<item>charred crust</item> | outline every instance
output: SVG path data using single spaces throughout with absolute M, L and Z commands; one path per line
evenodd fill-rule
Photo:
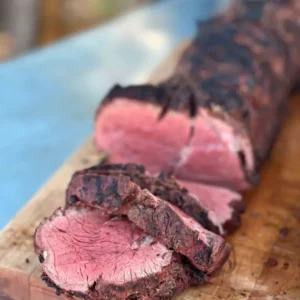
M 70 297 L 76 297 L 84 299 L 89 299 L 89 297 L 88 295 L 81 292 L 75 292 L 65 291 L 62 289 L 51 280 L 47 275 L 48 274 L 42 273 L 41 278 L 44 281 L 48 287 L 56 289 L 55 290 L 55 292 L 57 296 L 64 294 Z M 93 291 L 92 289 L 91 291 Z
M 226 233 L 227 234 L 229 235 L 233 233 L 236 229 L 240 227 L 241 223 L 241 215 L 236 212 L 234 212 L 231 219 L 227 221 L 223 224 L 223 228 Z
M 161 111 L 158 117 L 158 120 L 160 120 L 164 118 L 168 111 L 170 107 L 172 99 L 171 101 L 171 97 L 166 97 L 165 100 L 164 105 L 163 103 Z
M 139 294 L 133 294 L 135 295 L 130 295 L 130 296 L 125 299 L 127 300 L 138 300 L 142 299 L 141 295 Z
M 232 201 L 234 202 L 230 203 L 230 207 L 232 207 L 233 211 L 233 213 L 231 219 L 225 222 L 223 226 L 224 230 L 225 230 L 226 234 L 232 234 L 236 229 L 240 227 L 241 223 L 241 214 L 245 212 L 246 208 L 245 203 L 242 201 Z
M 202 251 L 197 253 L 194 257 L 195 261 L 201 265 L 209 265 L 211 260 L 212 250 L 212 248 L 208 247 L 203 247 Z
M 245 154 L 242 150 L 239 150 L 237 153 L 240 163 L 242 170 L 244 171 L 245 177 L 250 184 L 254 186 L 258 185 L 259 183 L 259 179 L 260 179 L 259 175 L 256 171 L 252 172 L 254 171 L 251 172 L 247 170 L 247 164 Z
M 112 288 L 118 292 L 125 292 L 126 288 L 125 290 L 125 287 L 121 286 L 114 285 L 116 286 L 112 286 Z
M 127 164 L 114 164 L 104 163 L 106 164 L 101 163 L 101 164 L 96 165 L 82 171 L 80 172 L 99 172 L 99 174 L 109 174 L 115 171 L 125 175 L 135 174 L 139 174 L 139 173 L 143 174 L 145 173 L 145 169 L 144 165 L 138 164 L 129 163 Z
M 96 288 L 97 283 L 96 280 L 90 288 L 90 291 L 93 292 L 97 289 Z
M 256 186 L 259 184 L 260 180 L 260 174 L 256 172 L 253 174 L 248 174 L 248 172 L 245 173 L 247 179 L 251 185 Z
M 238 212 L 239 213 L 244 213 L 246 210 L 246 206 L 244 201 L 233 201 L 230 203 L 230 207 L 232 207 L 234 211 Z
M 99 178 L 99 182 L 95 184 L 95 189 L 101 191 L 96 194 L 101 196 L 95 198 L 94 204 L 101 205 L 103 197 L 108 197 L 113 194 L 119 197 L 114 197 L 114 207 L 120 207 L 122 204 L 122 200 L 117 190 L 118 189 L 117 180 L 115 185 L 113 184 L 107 189 L 102 188 L 103 184 L 98 175 L 113 175 L 120 179 L 120 175 L 128 176 L 129 180 L 140 186 L 141 189 L 147 189 L 156 196 L 166 200 L 179 208 L 192 217 L 204 227 L 216 233 L 219 233 L 219 229 L 211 221 L 208 216 L 207 211 L 200 206 L 188 192 L 185 188 L 181 188 L 177 183 L 175 177 L 169 172 L 162 172 L 156 177 L 145 175 L 145 168 L 143 165 L 131 164 L 100 164 L 87 169 L 77 172 L 78 175 L 82 173 L 85 179 L 92 176 Z M 67 195 L 72 193 L 78 189 L 78 184 L 75 179 L 76 175 L 74 175 L 68 189 Z M 80 202 L 84 203 L 84 199 L 78 199 L 81 200 L 75 205 L 79 205 Z M 91 181 L 86 179 L 85 184 Z
M 244 152 L 241 150 L 240 149 L 237 153 L 242 167 L 245 172 L 246 169 L 246 160 Z
M 67 292 L 67 296 L 68 295 L 72 297 L 75 297 L 83 299 L 89 299 L 89 296 L 81 292 Z
M 198 285 L 206 281 L 207 277 L 205 274 L 190 263 L 187 257 L 183 256 L 181 256 L 180 259 L 186 271 L 190 276 L 191 280 L 190 284 L 193 286 L 194 285 Z
M 197 116 L 198 112 L 198 104 L 196 99 L 194 95 L 190 95 L 189 99 L 190 111 L 190 117 L 193 118 Z
M 39 254 L 38 259 L 41 264 L 43 264 L 45 261 L 45 259 L 43 255 L 41 254 L 43 253 Z
M 78 202 L 79 200 L 77 196 L 75 195 L 71 195 L 68 200 L 68 201 L 70 204 L 74 204 Z
M 44 273 L 42 273 L 41 278 L 47 285 L 48 287 L 53 288 L 56 290 L 56 295 L 58 295 L 58 296 L 62 294 L 63 294 L 63 290 L 58 286 Z
M 104 103 L 103 101 L 104 104 L 108 103 L 112 101 L 116 98 L 126 98 L 134 100 L 136 100 L 144 102 L 148 102 L 161 105 L 164 101 L 165 95 L 165 91 L 159 87 L 149 84 L 143 84 L 145 85 L 123 87 L 119 85 L 115 85 L 109 92 L 105 98 Z
M 195 217 L 193 213 L 193 218 L 205 228 L 215 233 L 219 234 L 219 228 L 213 224 L 210 220 L 208 216 L 208 212 L 207 211 L 203 209 L 196 214 L 195 213 Z M 191 211 L 195 211 L 192 207 L 191 210 Z

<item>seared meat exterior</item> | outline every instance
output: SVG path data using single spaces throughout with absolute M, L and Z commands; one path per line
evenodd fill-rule
M 103 185 L 101 179 L 98 175 L 124 175 L 128 176 L 127 181 L 131 181 L 135 183 L 142 189 L 147 189 L 154 195 L 175 205 L 188 215 L 192 217 L 205 228 L 209 230 L 223 235 L 232 233 L 239 227 L 241 219 L 241 214 L 244 210 L 244 204 L 240 195 L 227 189 L 214 186 L 210 186 L 198 183 L 193 183 L 183 182 L 177 183 L 174 177 L 166 173 L 162 173 L 157 176 L 151 176 L 142 165 L 128 164 L 101 164 L 84 170 L 78 171 L 74 174 L 67 190 L 66 198 L 68 203 L 74 203 L 78 199 L 85 199 L 88 203 L 96 204 L 106 197 L 110 199 L 110 190 L 103 189 Z M 120 187 L 121 179 L 119 182 L 115 181 Z M 111 206 L 115 199 L 112 199 Z
M 82 181 L 83 185 L 73 190 L 74 183 L 71 182 L 67 197 L 80 206 L 82 204 L 97 207 L 109 214 L 116 215 L 126 215 L 128 219 L 144 231 L 156 238 L 163 244 L 179 253 L 189 258 L 193 265 L 206 274 L 210 274 L 219 269 L 227 259 L 229 254 L 229 249 L 223 238 L 203 228 L 199 223 L 171 204 L 155 196 L 146 189 L 142 189 L 136 184 L 132 182 L 128 176 L 124 175 L 108 175 L 92 174 L 86 173 L 76 184 Z M 75 191 L 75 195 L 69 191 Z
M 174 172 L 177 177 L 186 181 L 201 181 L 226 186 L 240 191 L 258 182 L 257 171 L 271 149 L 285 114 L 288 96 L 299 72 L 300 51 L 300 2 L 295 0 L 270 1 L 240 1 L 231 12 L 201 24 L 197 36 L 182 56 L 173 76 L 157 85 L 145 85 L 125 87 L 115 86 L 103 100 L 96 114 L 94 137 L 96 147 L 109 151 L 111 162 L 126 163 L 130 162 L 143 164 L 154 174 L 161 171 Z

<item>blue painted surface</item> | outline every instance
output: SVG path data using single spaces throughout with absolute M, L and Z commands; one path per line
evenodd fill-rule
M 208 17 L 225 6 L 227 0 L 171 0 L 145 7 L 133 13 L 123 16 L 108 24 L 76 36 L 50 47 L 1 65 L 0 70 L 0 140 L 0 184 L 2 200 L 0 202 L 0 230 L 46 181 L 67 158 L 91 134 L 94 111 L 101 98 L 114 83 L 133 83 L 144 82 L 150 71 L 162 61 L 179 42 L 194 35 L 196 29 L 195 22 Z

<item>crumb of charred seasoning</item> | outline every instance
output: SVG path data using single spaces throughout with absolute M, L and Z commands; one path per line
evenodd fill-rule
M 69 203 L 74 204 L 77 202 L 78 202 L 79 199 L 78 199 L 76 195 L 71 195 L 69 198 Z
M 264 263 L 265 266 L 268 267 L 275 267 L 279 264 L 278 263 L 274 258 L 268 258 Z
M 44 263 L 45 260 L 42 254 L 41 253 L 38 257 L 39 261 L 41 264 Z
M 27 265 L 28 263 L 29 265 L 30 261 L 27 257 L 25 261 Z
M 285 270 L 289 268 L 289 263 L 287 262 L 286 261 L 283 265 L 283 269 Z
M 275 281 L 275 285 L 278 285 L 280 283 L 277 281 Z
M 87 299 L 87 295 L 83 293 L 79 292 L 72 292 L 68 294 L 70 295 L 69 296 L 72 298 L 75 297 L 83 299 Z
M 241 296 L 246 297 L 248 295 L 246 293 L 242 292 L 240 294 Z
M 289 233 L 290 229 L 289 231 L 289 228 L 285 227 L 283 228 L 281 228 L 279 232 L 281 237 L 286 237 Z
M 13 242 L 12 244 L 13 246 L 17 246 L 17 242 Z
M 55 283 L 51 281 L 45 273 L 44 272 L 41 276 L 41 278 L 47 285 L 48 286 L 55 289 L 56 291 L 56 295 L 59 296 L 64 292 L 55 284 Z

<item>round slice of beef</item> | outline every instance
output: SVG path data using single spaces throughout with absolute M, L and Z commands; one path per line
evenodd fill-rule
M 89 299 L 115 300 L 120 299 L 170 299 L 174 294 L 182 291 L 189 286 L 198 284 L 204 280 L 203 274 L 190 265 L 180 254 L 174 253 L 149 235 L 138 228 L 124 217 L 112 217 L 96 209 L 75 206 L 56 210 L 52 216 L 44 221 L 38 228 L 35 235 L 35 250 L 42 264 L 43 278 L 49 285 L 56 288 L 58 293 L 64 293 L 71 296 L 79 296 Z

